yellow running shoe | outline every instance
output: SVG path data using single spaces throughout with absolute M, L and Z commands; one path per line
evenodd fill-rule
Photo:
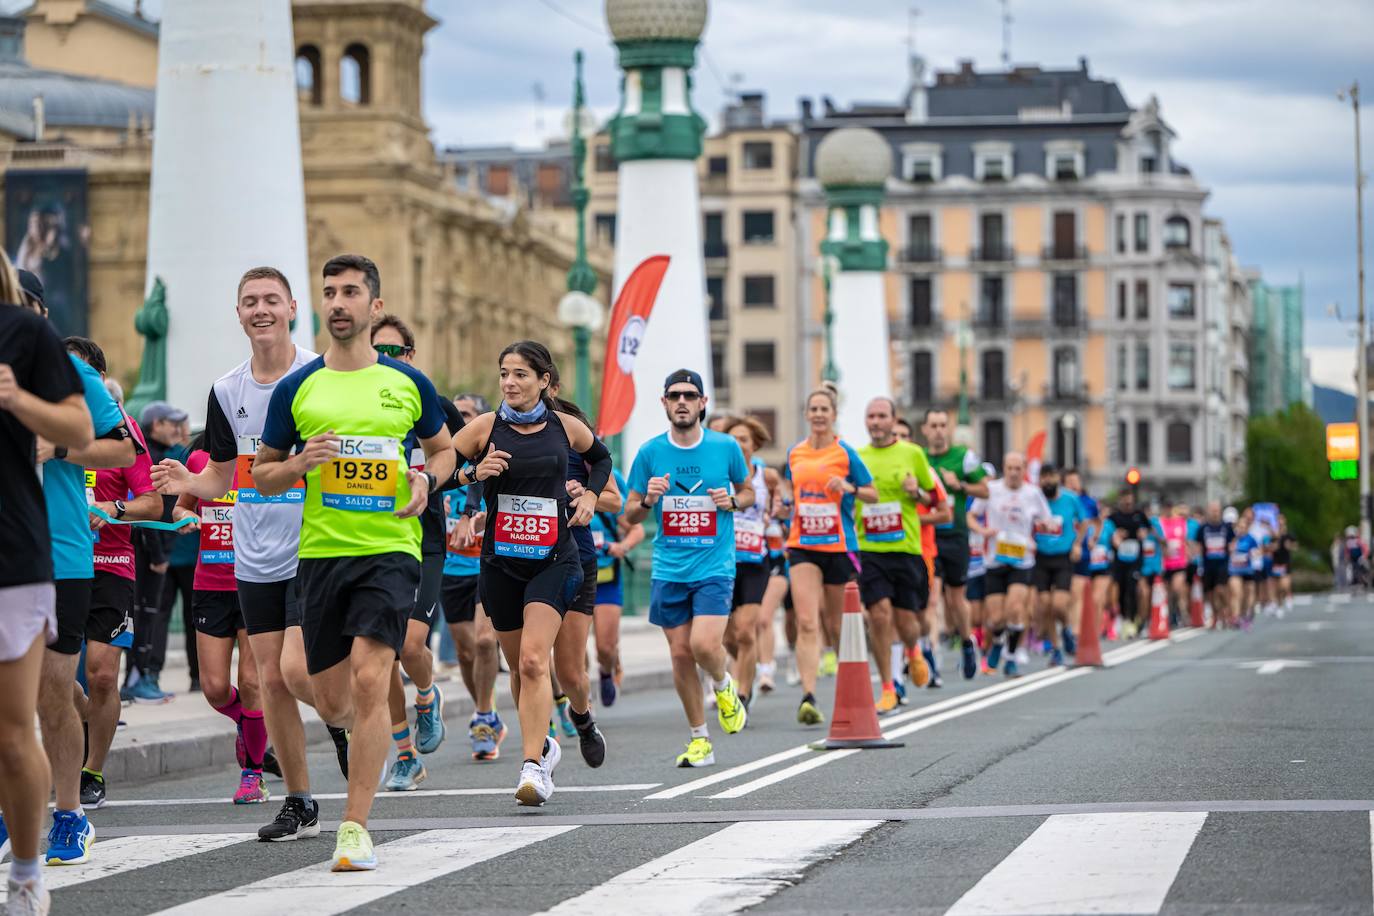
M 877 704 L 877 711 L 880 715 L 888 713 L 896 709 L 898 705 L 898 699 L 894 688 L 888 687 L 883 690 L 880 698 Z
M 709 739 L 704 737 L 693 737 L 684 752 L 677 757 L 676 764 L 678 768 L 692 768 L 709 766 L 714 764 L 713 748 Z
M 918 647 L 908 653 L 908 669 L 913 685 L 918 688 L 926 687 L 930 679 L 929 667 L 921 651 Z
M 376 869 L 378 864 L 373 845 L 367 830 L 356 822 L 346 821 L 341 823 L 338 829 L 332 868 L 333 872 L 367 871 Z
M 728 734 L 735 734 L 742 730 L 747 721 L 747 710 L 740 698 L 734 680 L 730 679 L 725 688 L 714 692 L 717 705 L 718 719 L 723 730 Z
M 825 718 L 823 714 L 811 699 L 804 698 L 798 709 L 797 718 L 798 722 L 804 725 L 819 725 L 823 723 Z
M 837 654 L 833 649 L 828 649 L 823 652 L 821 657 L 818 671 L 818 675 L 822 677 L 830 677 L 837 675 L 838 665 L 838 659 Z

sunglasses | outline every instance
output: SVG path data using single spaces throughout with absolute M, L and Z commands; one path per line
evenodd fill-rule
M 702 396 L 698 391 L 671 391 L 664 394 L 665 399 L 670 402 L 681 400 L 689 403 L 698 401 Z
M 393 358 L 401 358 L 414 352 L 414 348 L 402 345 L 384 344 L 374 344 L 373 349 L 378 353 Z

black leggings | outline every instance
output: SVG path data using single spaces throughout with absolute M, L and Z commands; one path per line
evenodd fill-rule
M 1139 580 L 1140 564 L 1125 564 L 1118 562 L 1113 565 L 1112 577 L 1117 585 L 1122 619 L 1138 622 L 1138 597 L 1137 588 Z

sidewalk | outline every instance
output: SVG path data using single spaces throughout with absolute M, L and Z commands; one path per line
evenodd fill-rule
M 235 761 L 235 730 L 229 720 L 211 709 L 200 693 L 190 693 L 184 650 L 168 649 L 168 664 L 161 676 L 161 688 L 174 693 L 175 699 L 167 704 L 123 706 L 120 716 L 127 725 L 117 731 L 104 771 L 107 780 L 121 784 L 150 780 L 163 776 L 231 764 Z M 625 617 L 621 628 L 622 690 L 630 693 L 673 685 L 667 645 L 661 631 L 641 617 Z M 445 695 L 445 720 L 464 729 L 474 707 L 455 666 L 451 673 L 438 675 Z M 328 742 L 328 735 L 312 708 L 301 705 L 309 744 Z M 593 695 L 596 691 L 597 670 L 593 643 L 589 637 Z M 504 675 L 498 682 L 498 702 L 508 702 L 509 694 Z

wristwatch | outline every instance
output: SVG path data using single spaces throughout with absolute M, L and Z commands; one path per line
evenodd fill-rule
M 652 504 L 647 502 L 646 498 L 642 497 L 640 501 L 640 507 L 646 510 L 650 510 L 653 508 Z
M 112 502 L 115 509 L 115 519 L 118 520 L 123 519 L 127 512 L 126 504 L 121 500 L 116 499 Z
M 739 506 L 736 498 L 733 494 L 730 499 L 731 507 L 731 511 L 738 511 L 740 507 Z
M 437 477 L 427 470 L 422 472 L 428 482 L 428 493 L 432 495 L 438 491 L 438 484 Z
M 55 446 L 53 450 L 53 458 L 56 460 L 65 460 L 69 453 L 68 447 L 62 446 Z

